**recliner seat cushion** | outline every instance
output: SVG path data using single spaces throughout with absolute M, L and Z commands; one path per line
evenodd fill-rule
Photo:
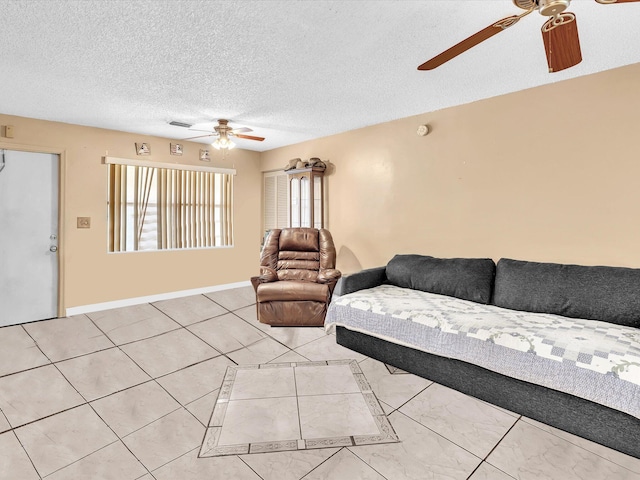
M 258 303 L 273 301 L 308 301 L 327 302 L 329 297 L 329 290 L 327 285 L 317 283 L 301 281 L 288 281 L 285 280 L 281 281 L 260 284 L 257 288 L 257 299 Z
M 515 310 L 555 314 L 568 317 L 598 320 L 634 327 L 640 327 L 640 269 L 598 266 L 586 266 L 522 261 L 503 258 L 497 264 L 493 303 L 498 306 Z
M 456 258 L 446 259 L 412 254 L 410 255 L 397 255 L 386 265 L 386 276 L 390 284 L 401 287 L 450 296 L 485 304 L 490 303 L 495 272 L 495 264 L 492 259 Z

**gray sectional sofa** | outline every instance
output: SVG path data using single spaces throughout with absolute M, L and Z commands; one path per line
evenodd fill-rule
M 327 332 L 335 329 L 338 344 L 491 403 L 633 456 L 640 459 L 640 269 L 552 264 L 503 259 L 496 264 L 490 259 L 445 259 L 416 255 L 397 255 L 387 265 L 344 277 L 337 287 L 325 321 Z

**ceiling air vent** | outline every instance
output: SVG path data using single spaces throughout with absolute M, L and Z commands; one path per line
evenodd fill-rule
M 193 125 L 187 123 L 176 121 L 172 121 L 168 123 L 171 125 L 174 126 L 189 128 Z

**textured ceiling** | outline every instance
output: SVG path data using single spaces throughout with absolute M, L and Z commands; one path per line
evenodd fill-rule
M 521 12 L 510 0 L 376 1 L 229 1 L 0 0 L 0 113 L 78 124 L 179 139 L 198 134 L 167 123 L 174 120 L 197 124 L 197 128 L 212 127 L 214 119 L 229 118 L 234 126 L 250 126 L 256 135 L 268 138 L 262 143 L 237 139 L 238 147 L 260 151 L 613 68 L 640 61 L 640 3 L 601 5 L 592 0 L 573 0 L 570 10 L 577 14 L 584 61 L 579 66 L 554 74 L 548 74 L 540 28 L 545 19 L 535 12 L 515 25 L 434 71 L 418 72 L 417 65 L 499 19 Z

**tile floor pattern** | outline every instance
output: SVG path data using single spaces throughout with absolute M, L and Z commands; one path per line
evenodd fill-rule
M 301 450 L 343 446 L 375 444 L 398 442 L 398 438 L 356 360 L 330 360 L 321 362 L 290 362 L 232 366 L 228 367 L 218 394 L 199 457 Z
M 640 480 L 640 460 L 625 455 L 485 403 L 410 374 L 391 373 L 384 364 L 341 347 L 320 328 L 274 328 L 257 323 L 252 287 L 238 289 L 34 323 L 0 328 L 0 480 L 52 479 L 179 480 L 199 479 L 306 480 L 400 480 L 404 479 L 499 480 L 525 479 Z M 229 365 L 334 360 L 355 358 L 401 441 L 397 443 L 201 458 L 197 458 L 225 371 Z

